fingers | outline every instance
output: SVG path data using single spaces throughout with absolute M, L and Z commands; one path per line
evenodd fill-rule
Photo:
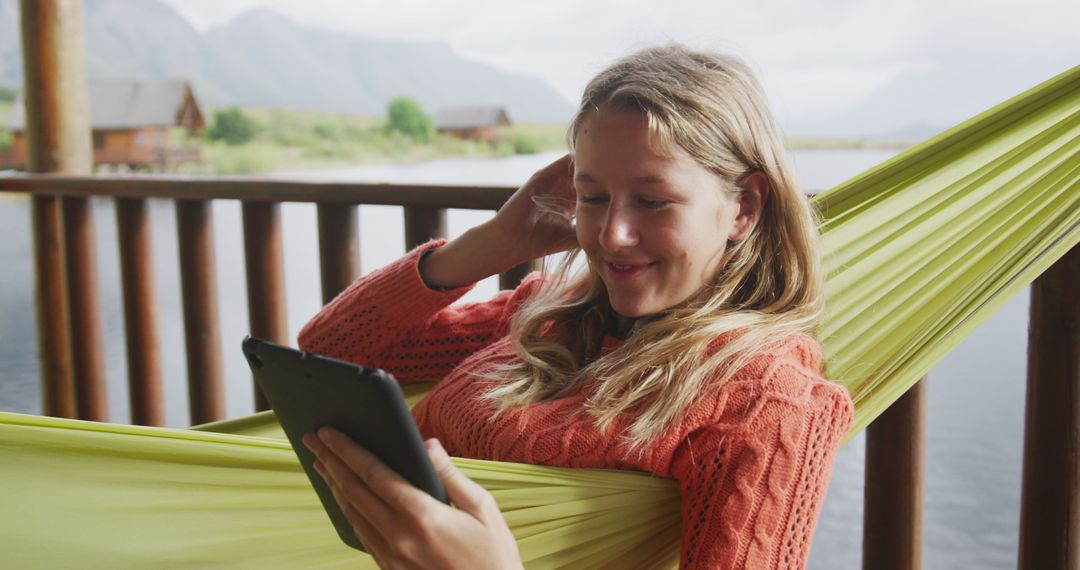
M 346 499 L 346 503 L 339 502 L 342 506 L 350 504 L 360 511 L 366 513 L 375 520 L 386 520 L 391 516 L 390 509 L 365 483 L 363 477 L 342 460 L 340 454 L 331 449 L 321 438 L 308 434 L 303 439 L 304 443 L 317 457 L 323 468 L 320 473 L 328 484 L 336 485 L 340 491 L 342 497 Z
M 353 500 L 360 499 L 365 502 L 356 502 L 356 507 L 377 521 L 384 515 L 389 515 L 390 510 L 398 512 L 413 512 L 423 508 L 424 500 L 434 502 L 433 498 L 418 489 L 380 461 L 377 457 L 344 435 L 330 427 L 323 427 L 318 432 L 317 440 L 324 445 L 338 460 L 344 470 L 343 476 L 349 475 L 363 482 L 364 487 Z M 374 513 L 368 510 L 368 497 L 372 502 L 371 507 L 379 511 Z
M 386 558 L 390 551 L 386 538 L 382 534 L 368 519 L 349 502 L 333 478 L 324 470 L 319 471 L 327 482 L 337 502 L 367 551 L 377 562 Z
M 485 515 L 490 515 L 493 508 L 497 513 L 497 506 L 488 491 L 461 473 L 451 461 L 448 455 L 437 439 L 432 438 L 424 442 L 437 473 L 442 481 L 450 499 L 458 508 L 482 520 Z

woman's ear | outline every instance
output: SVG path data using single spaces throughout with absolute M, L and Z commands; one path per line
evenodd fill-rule
M 745 238 L 756 225 L 761 216 L 771 191 L 771 185 L 768 178 L 764 172 L 758 170 L 750 173 L 740 179 L 740 187 L 744 190 L 736 196 L 737 210 L 729 239 L 735 241 L 739 241 Z

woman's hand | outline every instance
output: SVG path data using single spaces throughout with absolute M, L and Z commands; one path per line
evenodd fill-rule
M 571 156 L 566 155 L 537 172 L 507 200 L 492 220 L 471 229 L 424 258 L 419 269 L 426 282 L 443 289 L 450 289 L 469 284 L 507 270 L 519 264 L 573 248 L 577 243 L 571 219 L 576 202 L 576 193 L 572 183 L 573 167 Z
M 509 198 L 490 223 L 507 239 L 518 247 L 518 254 L 522 261 L 532 260 L 551 254 L 567 250 L 578 245 L 571 220 L 575 210 L 576 194 L 573 184 L 573 163 L 571 155 L 567 154 L 533 174 L 528 181 Z
M 456 509 L 443 504 L 410 484 L 367 451 L 333 428 L 323 427 L 315 434 L 305 435 L 304 442 L 318 458 L 315 466 L 329 486 L 356 533 L 381 568 L 486 568 L 501 569 L 522 567 L 516 543 L 491 494 L 457 470 L 437 440 L 432 439 L 424 442 L 430 457 Z

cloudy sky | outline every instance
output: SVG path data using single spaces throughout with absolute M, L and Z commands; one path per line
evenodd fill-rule
M 939 0 L 709 1 L 559 0 L 521 2 L 506 0 L 166 0 L 201 31 L 219 25 L 246 10 L 261 7 L 276 11 L 303 25 L 396 40 L 446 42 L 462 56 L 546 80 L 570 101 L 575 101 L 586 81 L 609 61 L 633 48 L 673 40 L 698 48 L 733 50 L 745 55 L 758 68 L 787 132 L 842 135 L 863 131 L 883 133 L 951 125 L 1075 65 L 1080 64 L 1080 0 Z

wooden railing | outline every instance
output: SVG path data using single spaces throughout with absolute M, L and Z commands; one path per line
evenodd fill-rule
M 446 208 L 497 209 L 515 189 L 504 187 L 420 186 L 303 182 L 251 179 L 161 177 L 80 177 L 49 175 L 16 175 L 0 178 L 0 190 L 31 193 L 35 212 L 50 212 L 58 200 L 62 207 L 61 216 L 35 215 L 35 244 L 64 243 L 64 247 L 36 247 L 39 286 L 43 292 L 57 286 L 69 292 L 67 307 L 71 322 L 56 311 L 57 300 L 45 294 L 39 296 L 39 318 L 44 328 L 64 337 L 54 345 L 71 347 L 70 355 L 49 350 L 55 365 L 43 369 L 45 414 L 106 421 L 104 364 L 97 299 L 92 212 L 85 204 L 89 196 L 115 198 L 133 423 L 163 426 L 162 380 L 150 243 L 151 225 L 146 202 L 149 198 L 174 199 L 177 219 L 182 300 L 192 424 L 224 419 L 224 382 L 214 267 L 215 249 L 210 207 L 213 199 L 241 200 L 251 335 L 287 344 L 280 202 L 308 202 L 316 204 L 323 303 L 328 302 L 359 275 L 359 241 L 357 204 L 404 206 L 406 249 L 446 235 Z M 512 287 L 529 271 L 529 263 L 499 275 L 502 287 Z M 256 390 L 256 409 L 266 409 L 266 402 Z
M 65 176 L 61 175 L 0 175 L 0 191 L 32 195 L 39 327 L 53 357 L 41 363 L 46 414 L 105 421 L 103 353 L 97 312 L 92 213 L 88 197 L 111 197 L 115 200 L 133 423 L 162 426 L 164 411 L 150 240 L 149 198 L 174 199 L 179 237 L 179 257 L 192 424 L 218 420 L 224 417 L 223 377 L 214 268 L 212 200 L 240 200 L 242 219 L 251 335 L 287 344 L 280 203 L 307 202 L 316 204 L 323 303 L 330 300 L 360 274 L 357 204 L 394 205 L 404 207 L 406 249 L 446 234 L 446 208 L 497 209 L 515 189 L 510 187 L 429 186 L 308 182 L 235 178 Z M 1080 248 L 1075 248 L 1044 275 L 1033 289 L 1032 349 L 1051 339 L 1059 345 L 1057 361 L 1035 349 L 1031 352 L 1022 534 L 1031 542 L 1046 541 L 1045 511 L 1058 500 L 1074 506 L 1078 488 L 1060 463 L 1075 461 L 1075 455 L 1053 454 L 1074 445 L 1078 398 L 1075 388 L 1077 370 L 1068 369 L 1080 343 L 1075 324 L 1080 313 L 1075 292 L 1080 289 Z M 871 570 L 921 568 L 922 503 L 925 418 L 925 379 L 869 426 L 867 440 L 863 567 Z M 500 276 L 501 287 L 512 287 L 531 268 L 524 264 Z M 1074 549 L 1043 550 L 1027 556 L 1058 561 Z M 1068 528 L 1071 506 L 1054 520 L 1053 529 Z M 266 409 L 266 401 L 256 390 L 256 410 Z

